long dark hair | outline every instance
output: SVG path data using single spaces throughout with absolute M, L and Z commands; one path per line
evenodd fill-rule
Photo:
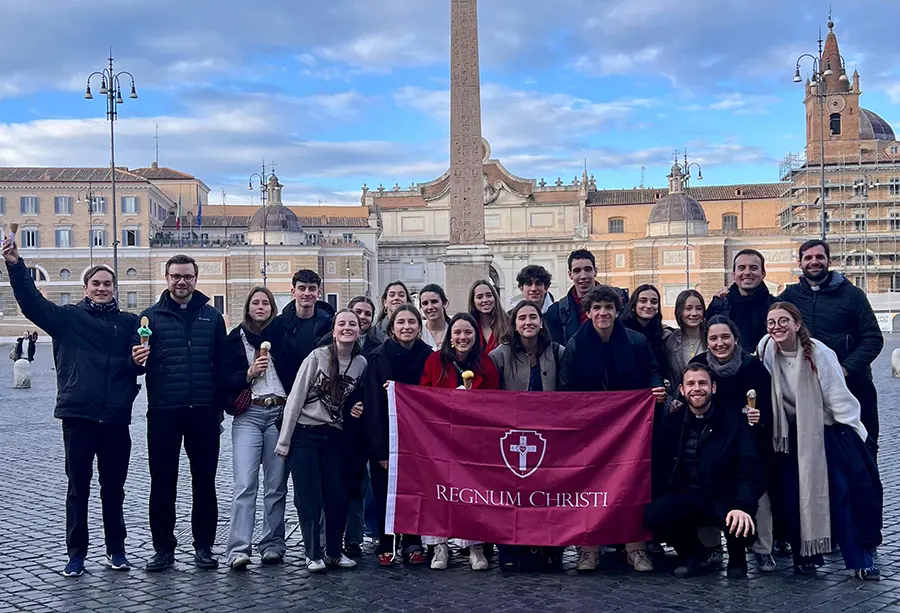
M 275 318 L 277 314 L 277 308 L 273 293 L 267 287 L 261 286 L 255 286 L 249 293 L 245 301 L 243 312 L 243 327 L 253 333 L 257 328 L 260 332 L 266 328 Z M 252 320 L 249 314 L 250 305 L 253 298 L 256 293 L 261 293 L 265 294 L 270 303 L 270 312 L 269 316 L 264 322 L 258 323 Z
M 368 296 L 356 296 L 349 301 L 347 308 L 352 310 L 354 306 L 360 303 L 367 303 L 372 309 L 372 322 L 367 330 L 363 334 L 365 338 L 375 339 L 375 331 L 376 325 L 374 320 L 376 309 L 374 302 Z
M 658 327 L 660 334 L 662 331 L 662 321 L 661 312 L 662 302 L 661 295 L 657 287 L 651 284 L 644 284 L 637 287 L 631 295 L 624 310 L 623 320 L 627 321 L 640 319 L 636 312 L 636 307 L 641 293 L 645 291 L 651 291 L 655 293 L 657 297 L 659 306 L 656 315 L 646 324 L 648 327 L 653 326 L 654 332 Z
M 492 334 L 496 337 L 498 345 L 507 341 L 509 334 L 509 318 L 501 306 L 499 293 L 491 281 L 480 279 L 474 282 L 470 288 L 468 299 L 468 312 L 476 322 L 480 322 L 481 313 L 477 309 L 474 302 L 475 291 L 480 285 L 484 285 L 488 287 L 494 299 L 494 306 L 491 315 L 492 319 L 491 326 Z M 481 328 L 479 323 L 475 328 L 479 343 L 481 343 Z
M 681 330 L 684 331 L 685 325 L 683 318 L 683 311 L 687 300 L 692 297 L 699 299 L 704 315 L 706 311 L 706 303 L 701 293 L 693 289 L 686 289 L 679 293 L 676 300 L 675 307 L 675 318 L 678 325 Z M 703 332 L 703 325 L 701 322 L 701 335 Z
M 544 323 L 544 317 L 540 306 L 532 301 L 522 300 L 515 306 L 510 315 L 511 324 L 510 329 L 509 344 L 513 351 L 514 362 L 513 363 L 513 377 L 515 374 L 515 362 L 519 361 L 519 356 L 525 353 L 521 336 L 516 327 L 516 322 L 518 314 L 523 308 L 533 308 L 537 312 L 541 326 L 538 332 L 536 342 L 535 354 L 538 358 L 543 355 L 547 348 L 551 347 L 553 342 L 551 336 Z
M 475 319 L 467 313 L 458 313 L 451 318 L 439 352 L 442 368 L 441 380 L 451 369 L 455 368 L 454 364 L 456 360 L 455 350 L 452 346 L 452 327 L 459 321 L 464 321 L 470 324 L 475 332 L 476 337 L 472 348 L 469 352 L 467 363 L 470 369 L 474 371 L 480 369 L 482 357 L 484 352 L 479 337 L 479 328 Z
M 776 302 L 769 307 L 767 314 L 778 309 L 788 312 L 795 322 L 800 324 L 797 334 L 799 343 L 802 348 L 804 357 L 809 363 L 813 372 L 818 373 L 817 368 L 813 356 L 813 344 L 808 329 L 803 321 L 802 316 L 799 310 L 794 304 L 785 302 Z
M 449 323 L 450 319 L 449 315 L 447 313 L 447 305 L 449 304 L 449 300 L 443 288 L 437 284 L 427 284 L 419 290 L 420 308 L 421 306 L 421 298 L 424 293 L 434 293 L 438 295 L 443 304 L 444 320 Z
M 380 325 L 388 315 L 386 306 L 385 305 L 389 289 L 394 286 L 399 286 L 403 288 L 407 297 L 407 303 L 412 304 L 409 291 L 405 283 L 399 280 L 397 280 L 387 284 L 385 287 L 381 297 L 381 310 L 375 323 L 375 325 Z
M 417 308 L 411 304 L 405 304 L 398 307 L 391 315 L 388 322 L 387 332 L 389 337 L 397 343 L 401 342 L 396 337 L 394 333 L 394 326 L 397 316 L 402 312 L 409 312 L 414 315 L 420 327 L 420 334 L 423 324 L 423 319 Z
M 342 376 L 336 344 L 334 338 L 328 346 L 329 358 L 329 371 L 327 375 L 329 379 L 329 395 L 332 401 L 331 405 L 336 406 L 339 401 L 346 400 L 341 398 L 343 388 L 341 380 Z M 350 313 L 356 318 L 358 324 L 358 317 L 353 311 L 348 308 L 338 310 L 332 321 L 332 332 L 334 329 L 338 316 L 344 313 Z M 352 346 L 350 359 L 351 363 L 356 356 L 361 354 L 361 349 L 358 342 L 354 342 Z

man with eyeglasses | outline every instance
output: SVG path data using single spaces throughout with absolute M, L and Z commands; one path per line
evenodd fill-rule
M 218 512 L 215 481 L 219 452 L 220 400 L 218 396 L 219 363 L 226 337 L 225 325 L 221 314 L 208 303 L 210 298 L 195 290 L 199 268 L 193 258 L 178 254 L 169 259 L 165 268 L 168 289 L 163 292 L 158 302 L 141 314 L 149 319 L 151 335 L 146 348 L 134 329 L 132 355 L 135 362 L 145 369 L 148 398 L 147 428 L 149 465 L 151 480 L 150 503 L 150 526 L 155 553 L 147 563 L 146 570 L 150 572 L 162 571 L 173 565 L 177 541 L 174 534 L 176 515 L 175 507 L 180 454 L 183 443 L 190 464 L 193 492 L 192 525 L 195 566 L 211 570 L 219 565 L 211 550 L 215 540 Z

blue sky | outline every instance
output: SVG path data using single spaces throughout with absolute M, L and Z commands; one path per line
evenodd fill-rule
M 134 73 L 140 98 L 118 107 L 117 164 L 138 168 L 154 160 L 154 130 L 159 126 L 160 164 L 197 175 L 212 189 L 211 202 L 220 202 L 223 187 L 230 203 L 248 203 L 247 178 L 265 160 L 276 160 L 287 202 L 345 204 L 357 201 L 362 183 L 406 186 L 438 177 L 448 166 L 449 0 L 273 0 L 261 5 L 243 0 L 82 0 L 0 1 L 0 166 L 101 166 L 108 163 L 108 131 L 102 99 L 82 100 L 86 75 L 102 68 L 112 45 L 117 69 Z M 815 51 L 818 28 L 827 22 L 829 3 L 816 0 L 512 0 L 481 0 L 479 8 L 482 79 L 483 128 L 496 156 L 514 175 L 571 181 L 586 163 L 602 188 L 638 186 L 644 165 L 647 185 L 662 186 L 675 149 L 684 150 L 703 166 L 705 184 L 776 181 L 778 159 L 804 148 L 802 87 L 791 82 L 798 55 Z M 857 0 L 835 5 L 836 30 L 849 71 L 860 69 L 864 105 L 900 129 L 900 45 L 895 44 L 900 1 Z

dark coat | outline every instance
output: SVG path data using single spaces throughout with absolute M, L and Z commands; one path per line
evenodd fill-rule
M 242 391 L 248 388 L 251 383 L 246 380 L 247 371 L 250 366 L 240 332 L 243 326 L 239 325 L 232 330 L 226 338 L 222 355 L 222 398 L 226 407 L 232 403 Z M 287 368 L 279 366 L 274 354 L 275 347 L 285 343 L 285 336 L 282 328 L 273 320 L 259 335 L 248 337 L 252 345 L 258 349 L 258 344 L 267 341 L 271 343 L 271 353 L 276 373 L 284 388 L 286 394 L 290 392 L 290 388 L 283 385 L 282 372 L 287 372 Z
M 115 424 L 130 424 L 133 402 L 139 391 L 137 378 L 141 371 L 131 358 L 132 337 L 139 325 L 138 316 L 118 310 L 103 312 L 90 308 L 86 299 L 74 305 L 59 306 L 45 299 L 37 289 L 22 259 L 16 264 L 7 264 L 10 283 L 23 315 L 49 334 L 53 340 L 53 351 L 58 387 L 55 418 L 79 418 Z
M 729 318 L 735 323 L 741 335 L 741 342 L 744 347 L 752 350 L 767 333 L 766 323 L 768 308 L 777 300 L 770 293 L 764 282 L 757 289 L 752 295 L 742 296 L 736 284 L 732 284 L 725 298 L 714 297 L 706 311 L 706 320 L 716 315 L 721 315 Z
M 313 317 L 315 321 L 311 343 L 299 333 L 302 321 L 297 315 L 295 301 L 290 301 L 271 325 L 275 325 L 284 336 L 285 341 L 277 345 L 273 342 L 272 355 L 280 380 L 286 391 L 290 391 L 303 360 L 330 334 L 335 310 L 328 302 L 316 301 Z
M 765 490 L 763 468 L 757 453 L 752 434 L 744 416 L 740 411 L 724 410 L 714 405 L 709 420 L 700 437 L 698 448 L 700 485 L 702 493 L 723 507 L 724 514 L 733 509 L 739 509 L 754 517 L 758 509 L 758 501 Z M 679 463 L 682 457 L 685 423 L 688 409 L 668 414 L 654 433 L 652 457 L 652 487 L 654 499 L 668 495 Z
M 817 291 L 813 291 L 806 278 L 801 278 L 798 283 L 789 287 L 779 296 L 779 300 L 789 302 L 797 306 L 812 337 L 821 341 L 836 353 L 841 364 L 848 372 L 848 385 L 859 379 L 872 379 L 871 364 L 884 347 L 884 338 L 870 304 L 864 292 L 855 286 L 837 271 L 831 271 Z
M 141 315 L 148 317 L 152 335 L 149 342 L 150 354 L 145 365 L 148 397 L 148 410 L 202 409 L 221 410 L 224 406 L 222 395 L 222 358 L 226 336 L 224 320 L 218 310 L 208 304 L 209 298 L 196 290 L 186 308 L 182 308 L 169 298 L 169 290 L 165 290 L 157 303 L 144 311 Z M 141 343 L 135 329 L 132 342 L 135 346 Z
M 575 290 L 573 286 L 563 298 L 550 306 L 544 316 L 544 324 L 550 333 L 552 340 L 565 347 L 568 340 L 574 336 L 581 326 L 579 318 L 579 309 L 576 303 L 578 299 L 574 294 Z
M 364 391 L 365 396 L 363 418 L 372 458 L 377 461 L 387 461 L 389 454 L 389 417 L 387 394 L 383 387 L 386 381 L 392 381 L 413 385 L 419 385 L 426 361 L 432 353 L 431 347 L 421 340 L 417 340 L 411 349 L 407 350 L 392 340 L 388 340 L 371 352 L 367 358 Z
M 758 454 L 766 473 L 766 487 L 771 482 L 775 468 L 773 438 L 773 414 L 771 398 L 771 375 L 759 359 L 745 352 L 742 357 L 742 363 L 736 375 L 728 378 L 713 377 L 716 387 L 714 400 L 717 410 L 735 411 L 743 415 L 742 410 L 747 403 L 747 392 L 752 389 L 757 393 L 756 407 L 760 412 L 760 422 L 750 427 L 756 446 Z M 691 362 L 709 366 L 709 356 L 707 352 L 694 357 Z
M 30 342 L 27 355 L 23 355 L 23 347 L 25 338 L 24 336 L 16 339 L 16 355 L 18 356 L 17 360 L 24 358 L 33 363 L 36 352 L 36 343 L 31 339 Z
M 619 322 L 615 323 L 609 343 L 605 348 L 591 321 L 586 321 L 567 344 L 561 363 L 560 391 L 622 391 L 654 388 L 663 386 L 661 373 L 649 344 L 643 335 L 628 329 Z M 606 363 L 597 356 L 602 352 L 612 358 Z
M 658 313 L 647 325 L 643 325 L 634 313 L 627 313 L 619 319 L 627 328 L 644 336 L 647 340 L 653 353 L 657 363 L 661 370 L 665 370 L 667 363 L 665 344 L 666 339 L 673 333 L 673 329 L 662 324 L 661 315 Z

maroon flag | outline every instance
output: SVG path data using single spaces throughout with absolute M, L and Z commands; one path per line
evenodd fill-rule
M 643 523 L 643 509 L 650 499 L 650 456 L 654 400 L 649 390 L 595 393 L 550 393 L 439 389 L 393 384 L 388 389 L 390 421 L 390 461 L 386 532 L 440 536 L 503 544 L 544 545 L 595 545 L 637 542 L 650 537 Z

